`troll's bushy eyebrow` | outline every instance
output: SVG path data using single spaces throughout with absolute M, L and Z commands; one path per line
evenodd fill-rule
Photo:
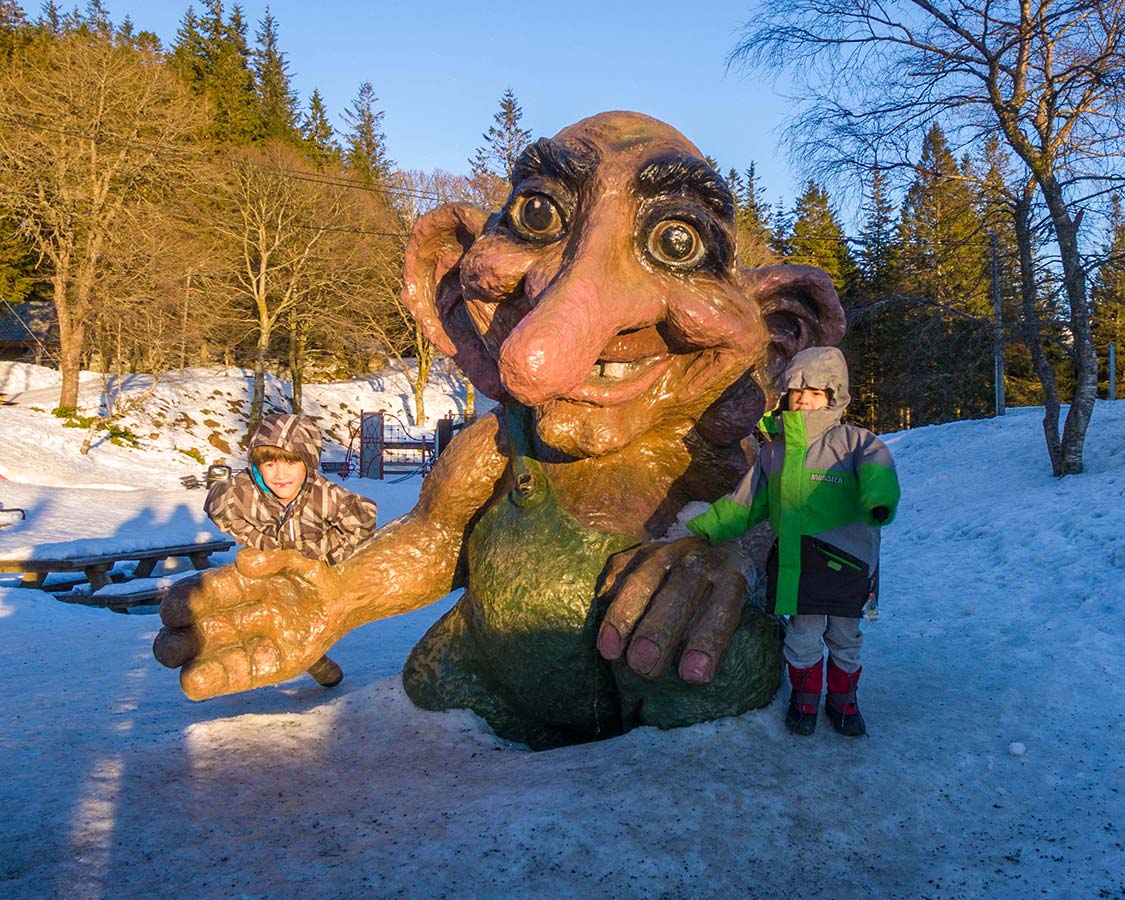
M 694 194 L 718 215 L 724 218 L 733 218 L 735 210 L 733 197 L 724 179 L 706 162 L 695 157 L 674 153 L 670 153 L 646 164 L 638 174 L 638 183 L 641 193 L 653 197 L 682 193 Z
M 591 178 L 598 162 L 598 154 L 591 148 L 561 144 L 546 138 L 541 138 L 526 149 L 516 161 L 512 174 L 512 183 L 516 184 L 529 177 L 537 175 L 558 180 L 577 188 Z

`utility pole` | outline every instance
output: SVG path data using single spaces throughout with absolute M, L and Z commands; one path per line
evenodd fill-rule
M 1109 344 L 1108 361 L 1109 366 L 1108 379 L 1108 398 L 1111 403 L 1116 399 L 1116 362 L 1115 355 L 1116 346 L 1113 342 Z
M 989 239 L 991 254 L 991 287 L 994 309 L 994 372 L 995 394 L 995 416 L 1005 416 L 1004 362 L 1003 357 L 1004 346 L 1000 282 L 998 240 L 995 231 L 989 231 Z

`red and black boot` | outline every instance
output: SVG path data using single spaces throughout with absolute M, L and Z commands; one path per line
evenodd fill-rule
M 866 734 L 865 722 L 857 706 L 856 687 L 862 671 L 862 667 L 849 674 L 830 660 L 827 675 L 827 693 L 825 703 L 825 711 L 837 732 L 846 736 L 861 736 Z
M 811 668 L 799 669 L 791 664 L 787 664 L 792 689 L 785 719 L 785 726 L 790 732 L 802 736 L 812 735 L 815 731 L 823 677 L 823 659 Z

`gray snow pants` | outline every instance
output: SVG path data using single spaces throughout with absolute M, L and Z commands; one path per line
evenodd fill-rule
M 789 617 L 784 643 L 784 656 L 791 665 L 799 669 L 809 668 L 818 664 L 823 656 L 823 644 L 827 645 L 831 661 L 846 672 L 851 673 L 858 669 L 862 636 L 859 618 L 817 615 L 796 615 Z

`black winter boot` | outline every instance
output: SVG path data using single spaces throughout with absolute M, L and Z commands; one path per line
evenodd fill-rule
M 341 668 L 338 664 L 325 655 L 312 665 L 307 671 L 309 675 L 323 687 L 334 687 L 342 681 L 344 676 Z

